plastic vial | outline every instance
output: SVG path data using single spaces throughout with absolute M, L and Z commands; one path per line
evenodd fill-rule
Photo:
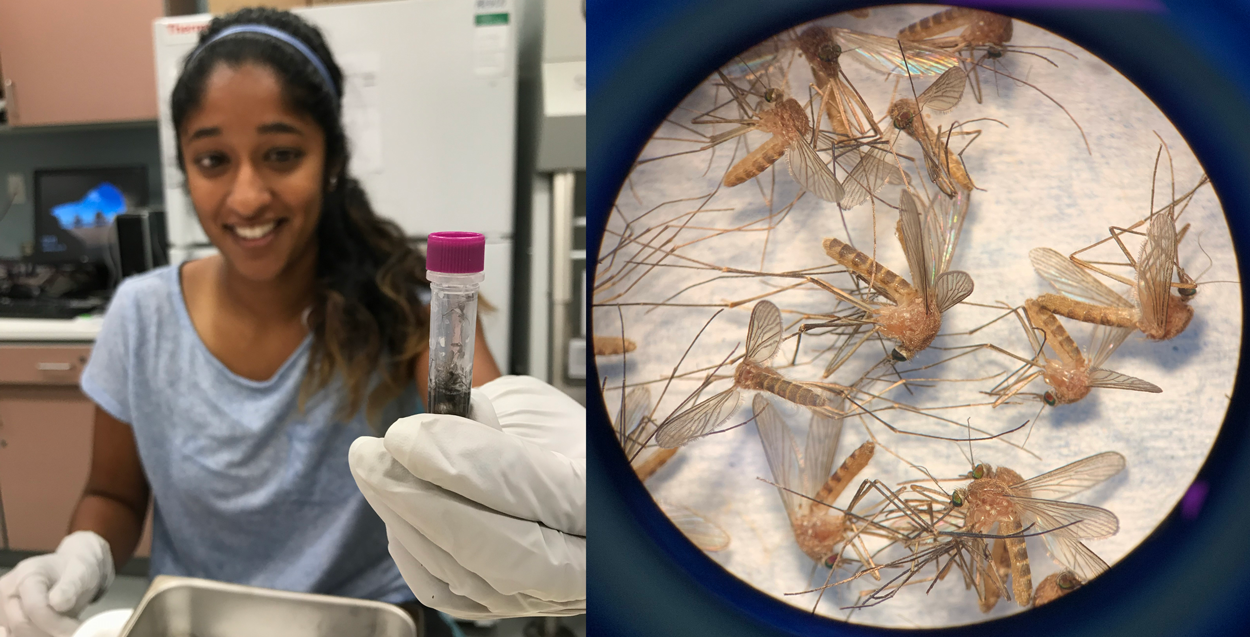
M 427 275 L 431 289 L 430 318 L 428 412 L 467 417 L 470 409 L 470 392 L 473 368 L 476 315 L 479 284 L 484 278 L 484 235 L 468 232 L 439 232 L 429 235 L 427 245 Z

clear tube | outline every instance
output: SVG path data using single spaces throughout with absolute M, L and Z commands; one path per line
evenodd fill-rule
M 472 379 L 478 290 L 485 273 L 452 274 L 429 271 L 427 275 L 431 285 L 428 408 L 429 412 L 467 417 L 469 412 L 471 383 Z

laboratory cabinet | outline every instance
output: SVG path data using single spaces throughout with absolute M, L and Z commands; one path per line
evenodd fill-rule
M 87 123 L 132 120 L 153 120 L 157 118 L 155 63 L 152 22 L 164 15 L 164 0 L 3 0 L 0 4 L 0 60 L 9 124 L 20 126 Z
M 78 380 L 90 354 L 90 344 L 0 344 L 0 505 L 3 509 L 4 550 L 42 552 L 54 550 L 67 531 L 71 517 L 85 486 L 91 462 L 95 405 L 79 389 Z M 136 556 L 148 557 L 150 548 L 150 514 Z

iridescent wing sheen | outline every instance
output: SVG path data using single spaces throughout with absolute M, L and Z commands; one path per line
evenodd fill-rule
M 1096 279 L 1069 259 L 1051 248 L 1035 248 L 1028 254 L 1036 271 L 1061 293 L 1072 299 L 1106 307 L 1133 308 L 1133 304 Z
M 783 328 L 780 313 L 777 307 L 769 301 L 759 301 L 753 308 L 748 328 L 746 347 L 746 358 L 755 363 L 763 365 L 767 363 L 776 352 L 780 344 Z
M 832 474 L 842 429 L 842 420 L 820 412 L 813 412 L 807 436 L 805 448 L 801 461 L 803 476 L 803 493 L 814 497 Z M 845 409 L 843 403 L 833 407 L 837 413 L 844 413 Z
M 917 102 L 920 107 L 940 112 L 945 112 L 954 108 L 960 102 L 967 80 L 967 74 L 960 67 L 954 67 L 947 70 L 931 85 L 922 92 L 918 98 Z
M 839 202 L 843 196 L 843 188 L 830 168 L 819 156 L 811 145 L 804 139 L 798 138 L 788 147 L 785 154 L 790 174 L 803 189 L 814 194 L 824 200 L 835 203 Z
M 729 417 L 739 404 L 740 392 L 735 388 L 730 388 L 674 416 L 659 426 L 655 436 L 656 443 L 662 448 L 677 448 L 696 438 L 713 433 L 714 428 Z
M 753 400 L 753 410 L 758 431 L 772 475 L 774 484 L 784 488 L 778 489 L 788 516 L 793 521 L 799 516 L 805 500 L 787 489 L 798 491 L 805 487 L 797 483 L 801 476 L 802 468 L 798 460 L 796 443 L 788 425 L 784 422 L 768 400 L 761 394 L 756 394 Z
M 1089 371 L 1089 386 L 1097 388 L 1109 388 L 1154 393 L 1161 393 L 1162 389 L 1155 385 L 1146 381 L 1110 370 L 1092 367 Z
M 935 277 L 947 271 L 952 263 L 970 204 L 971 193 L 956 187 L 956 197 L 935 196 L 925 211 L 923 222 L 928 251 L 929 267 Z
M 651 397 L 649 388 L 645 386 L 640 386 L 634 388 L 627 393 L 622 409 L 622 413 L 616 423 L 619 436 L 627 457 L 633 458 L 645 444 L 653 426 L 647 426 L 651 423 L 644 421 L 644 417 L 650 406 Z
M 936 279 L 936 299 L 938 310 L 944 313 L 952 307 L 962 301 L 973 292 L 974 286 L 973 280 L 967 273 L 960 271 L 945 272 Z
M 1061 534 L 1048 534 L 1042 536 L 1051 555 L 1055 562 L 1072 571 L 1086 583 L 1090 580 L 1104 572 L 1108 569 L 1108 565 L 1080 541 Z
M 1034 498 L 1049 499 L 1063 498 L 1080 492 L 1102 482 L 1123 470 L 1126 464 L 1124 457 L 1116 452 L 1103 452 L 1071 463 L 1062 467 L 1010 486 L 1011 491 Z
M 925 254 L 924 238 L 921 214 L 911 194 L 905 190 L 900 194 L 900 205 L 899 220 L 896 232 L 901 243 L 908 263 L 913 283 L 923 298 L 927 299 L 934 282 L 932 272 L 928 270 Z
M 658 502 L 660 508 L 679 530 L 701 550 L 712 552 L 723 550 L 730 545 L 730 536 L 726 531 L 703 515 L 687 507 L 666 502 Z
M 935 75 L 959 66 L 961 60 L 958 56 L 934 47 L 912 42 L 901 42 L 897 39 L 837 28 L 831 29 L 842 50 L 842 55 L 849 55 L 869 68 L 880 72 L 898 74 Z
M 1030 533 L 1065 536 L 1076 539 L 1101 539 L 1115 534 L 1119 527 L 1118 520 L 1114 514 L 1103 508 L 1078 503 L 1022 497 L 1009 495 L 1007 497 L 1020 512 L 1022 520 L 1026 527 L 1032 526 Z
M 1152 216 L 1146 238 L 1138 261 L 1137 290 L 1143 322 L 1160 328 L 1166 324 L 1173 268 L 1176 261 L 1177 243 L 1174 223 L 1170 208 Z

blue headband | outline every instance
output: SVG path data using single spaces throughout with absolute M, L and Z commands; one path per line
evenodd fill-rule
M 244 24 L 226 28 L 205 42 L 193 52 L 188 60 L 188 64 L 206 48 L 211 44 L 227 36 L 239 33 L 257 33 L 271 36 L 288 44 L 305 56 L 317 70 L 332 94 L 337 99 L 338 93 L 327 69 L 323 63 L 303 42 L 283 31 L 267 26 L 255 24 Z

